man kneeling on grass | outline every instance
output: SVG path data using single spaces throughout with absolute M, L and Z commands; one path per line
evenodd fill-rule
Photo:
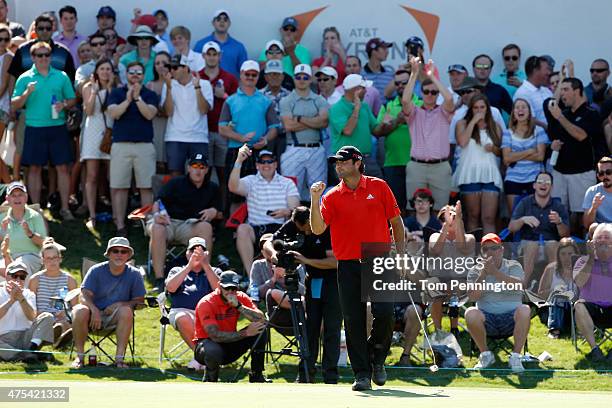
M 195 311 L 196 320 L 195 329 L 195 359 L 206 367 L 205 381 L 214 382 L 218 381 L 219 367 L 234 362 L 253 346 L 253 353 L 251 357 L 251 371 L 248 378 L 251 383 L 260 383 L 271 382 L 263 375 L 264 365 L 264 349 L 267 339 L 265 328 L 264 314 L 257 308 L 246 294 L 237 291 L 240 279 L 239 275 L 232 271 L 226 271 L 221 274 L 219 283 L 220 287 L 200 300 Z M 237 324 L 240 314 L 252 323 L 238 331 Z

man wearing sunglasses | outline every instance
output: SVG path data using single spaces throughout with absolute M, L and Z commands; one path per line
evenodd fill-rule
M 598 161 L 597 168 L 597 176 L 600 183 L 592 186 L 586 191 L 582 207 L 584 212 L 583 219 L 583 227 L 588 230 L 589 226 L 593 223 L 612 222 L 612 158 L 607 156 Z
M 80 66 L 76 71 L 74 84 L 78 93 L 81 94 L 83 86 L 90 80 L 95 68 L 96 62 L 102 57 L 106 56 L 107 50 L 107 42 L 106 37 L 102 34 L 97 34 L 97 33 L 88 38 L 88 42 L 92 51 L 92 59 L 88 62 Z
M 135 175 L 136 187 L 140 190 L 141 202 L 143 206 L 152 204 L 153 200 L 152 187 L 152 178 L 155 173 L 156 152 L 153 143 L 153 129 L 152 120 L 157 115 L 158 98 L 157 94 L 143 86 L 143 81 L 145 72 L 144 65 L 138 61 L 133 61 L 126 66 L 127 85 L 113 89 L 108 99 L 107 113 L 114 119 L 113 128 L 110 167 L 110 185 L 112 193 L 112 207 L 118 235 L 127 237 L 127 230 L 125 222 L 128 194 L 132 179 L 132 171 Z
M 42 313 L 37 316 L 36 309 L 36 294 L 24 288 L 27 275 L 27 266 L 18 260 L 7 266 L 6 276 L 7 280 L 0 288 L 0 349 L 15 349 L 15 351 L 9 350 L 0 350 L 0 360 L 8 361 L 21 360 L 31 363 L 46 359 L 47 355 L 43 353 L 31 353 L 19 351 L 24 350 L 38 351 L 43 343 L 53 344 L 53 316 L 49 313 Z
M 264 376 L 264 351 L 267 338 L 265 316 L 247 295 L 238 290 L 240 276 L 232 271 L 226 271 L 221 274 L 219 281 L 219 288 L 203 298 L 197 304 L 195 314 L 195 332 L 193 340 L 195 344 L 195 359 L 201 364 L 206 366 L 205 382 L 218 382 L 220 366 L 229 364 L 239 359 L 245 353 L 253 347 L 253 352 L 251 356 L 251 371 L 249 375 L 249 383 L 263 383 L 272 382 Z M 237 331 L 237 323 L 241 316 L 250 322 L 245 328 Z
M 295 67 L 294 74 L 295 89 L 280 101 L 280 114 L 287 136 L 287 146 L 285 151 L 281 156 L 281 171 L 284 176 L 296 177 L 298 190 L 302 192 L 301 200 L 306 201 L 310 198 L 308 191 L 310 185 L 317 181 L 327 182 L 327 165 L 325 151 L 322 145 L 322 130 L 328 126 L 328 112 L 329 106 L 322 96 L 316 94 L 311 90 L 312 78 L 312 70 L 310 66 L 305 64 L 301 64 Z
M 209 243 L 208 252 L 212 254 L 213 232 L 212 223 L 221 213 L 222 209 L 218 185 L 207 178 L 209 167 L 206 157 L 204 153 L 196 153 L 190 158 L 187 175 L 182 175 L 174 178 L 161 187 L 152 210 L 153 217 L 147 222 L 147 231 L 149 231 L 152 262 L 158 292 L 163 291 L 164 266 L 167 244 L 169 242 L 180 242 L 186 245 L 191 237 L 202 237 Z M 159 212 L 159 204 L 160 200 L 166 209 L 167 215 Z
M 508 115 L 510 115 L 512 108 L 512 99 L 506 89 L 500 85 L 491 81 L 490 78 L 494 63 L 491 57 L 485 54 L 480 54 L 474 58 L 472 64 L 474 76 L 483 88 L 483 92 L 489 100 L 491 105 L 496 107 Z
M 610 87 L 607 82 L 607 80 L 610 74 L 610 69 L 609 64 L 606 59 L 598 58 L 592 62 L 590 69 L 591 82 L 584 89 L 589 104 L 595 105 L 599 111 L 604 100 L 611 96 Z
M 185 164 L 188 159 L 198 153 L 207 156 L 209 139 L 207 114 L 213 105 L 213 91 L 209 81 L 200 79 L 197 73 L 189 69 L 189 60 L 185 55 L 177 54 L 172 57 L 170 64 L 172 79 L 166 78 L 162 88 L 161 103 L 168 118 L 165 136 L 165 143 L 168 167 L 172 176 L 174 177 L 184 174 Z
M 294 74 L 294 69 L 297 65 L 304 64 L 311 65 L 311 58 L 309 50 L 298 42 L 302 34 L 298 30 L 298 21 L 293 17 L 286 17 L 283 21 L 280 29 L 279 30 L 283 47 L 284 56 L 282 58 L 284 72 L 292 78 Z M 266 61 L 266 50 L 263 50 L 257 60 L 261 62 Z
M 544 245 L 545 254 L 548 261 L 551 262 L 555 259 L 559 240 L 570 235 L 568 209 L 557 199 L 551 197 L 553 181 L 553 176 L 547 172 L 543 171 L 537 176 L 533 185 L 534 193 L 522 199 L 514 208 L 508 228 L 513 233 L 521 231 L 521 246 L 523 250 L 525 267 L 524 278 L 525 288 L 530 287 L 535 264 L 539 261 L 537 257 L 539 245 Z
M 516 44 L 512 43 L 505 46 L 502 50 L 502 55 L 504 67 L 503 71 L 494 77 L 492 81 L 504 87 L 512 98 L 519 87 L 520 87 L 527 77 L 524 71 L 520 69 L 521 48 Z
M 260 64 L 262 71 L 257 82 L 257 89 L 265 89 L 267 85 L 269 88 L 274 87 L 276 91 L 283 89 L 287 91 L 287 93 L 294 89 L 293 77 L 284 72 L 283 63 L 282 59 L 285 55 L 284 46 L 282 42 L 277 40 L 271 40 L 266 43 L 265 52 L 266 62 L 260 62 Z M 272 78 L 266 75 L 268 70 L 274 74 Z M 277 61 L 274 63 L 267 64 L 271 61 Z M 280 71 L 278 70 L 277 66 L 280 66 Z M 273 81 L 274 85 L 270 85 Z
M 230 36 L 229 31 L 231 24 L 231 20 L 228 11 L 221 9 L 214 12 L 212 18 L 212 23 L 214 30 L 211 34 L 197 41 L 193 49 L 198 53 L 202 53 L 205 44 L 211 41 L 216 42 L 220 46 L 222 55 L 221 62 L 221 68 L 226 71 L 237 77 L 240 75 L 240 68 L 244 62 L 248 59 L 246 48 L 241 42 Z
M 495 356 L 487 347 L 487 336 L 512 336 L 514 340 L 513 349 L 509 359 L 509 367 L 515 374 L 524 372 L 520 354 L 523 349 L 529 331 L 531 316 L 530 306 L 522 304 L 523 290 L 510 290 L 506 289 L 498 292 L 491 290 L 473 290 L 468 292 L 471 301 L 476 301 L 476 305 L 467 309 L 465 313 L 465 318 L 469 333 L 479 349 L 480 353 L 475 369 L 486 369 L 495 363 Z M 481 250 L 482 264 L 469 271 L 467 279 L 468 283 L 493 284 L 499 283 L 514 284 L 521 284 L 523 277 L 523 270 L 519 261 L 503 259 L 504 249 L 500 237 L 490 232 L 481 238 Z
M 88 270 L 81 285 L 80 303 L 73 308 L 73 332 L 75 348 L 78 354 L 72 364 L 72 368 L 81 368 L 84 364 L 84 344 L 90 331 L 96 331 L 105 329 L 109 327 L 116 327 L 116 344 L 115 363 L 118 368 L 127 368 L 124 358 L 126 349 L 133 325 L 133 312 L 135 307 L 144 302 L 145 289 L 144 282 L 139 269 L 127 263 L 134 255 L 134 251 L 127 238 L 119 237 L 114 237 L 108 240 L 105 256 L 108 260 L 93 266 Z

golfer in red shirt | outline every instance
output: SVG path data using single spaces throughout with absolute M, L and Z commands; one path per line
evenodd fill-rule
M 372 276 L 372 259 L 362 255 L 362 244 L 390 244 L 392 238 L 388 228 L 390 223 L 398 252 L 404 253 L 404 228 L 397 203 L 391 190 L 385 181 L 375 177 L 364 176 L 363 154 L 354 146 L 344 146 L 333 156 L 329 157 L 329 162 L 334 165 L 341 182 L 327 193 L 319 203 L 326 185 L 321 182 L 314 183 L 311 188 L 311 226 L 314 233 L 320 236 L 329 225 L 331 236 L 333 253 L 338 260 L 338 283 L 347 341 L 348 351 L 355 377 L 352 387 L 354 391 L 371 390 L 371 379 L 379 386 L 384 385 L 387 377 L 384 367 L 384 362 L 390 347 L 394 320 L 392 299 L 387 302 L 371 302 L 371 308 L 374 319 L 371 335 L 367 338 L 366 315 L 366 302 L 362 301 L 362 282 Z M 364 293 L 363 299 L 373 295 L 372 287 L 365 284 L 363 287 L 368 289 L 368 293 Z

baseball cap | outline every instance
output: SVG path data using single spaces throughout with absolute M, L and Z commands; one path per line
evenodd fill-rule
M 103 16 L 107 17 L 111 17 L 116 20 L 116 14 L 113 8 L 109 6 L 104 6 L 99 9 L 99 10 L 96 17 L 98 18 Z
M 223 9 L 217 9 L 213 14 L 213 20 L 217 18 L 221 15 L 224 14 L 230 19 L 230 16 L 227 10 Z
M 388 43 L 377 37 L 370 39 L 366 44 L 366 52 L 369 52 L 383 46 L 388 48 L 392 46 L 392 43 Z
M 197 163 L 205 164 L 203 165 L 208 166 L 208 162 L 207 161 L 206 156 L 201 153 L 196 153 L 190 158 L 189 163 L 189 165 Z
M 157 24 L 157 20 L 155 16 L 151 14 L 145 14 L 147 15 L 142 15 L 137 18 L 131 20 L 132 23 L 138 26 L 143 25 L 145 25 L 153 29 L 155 28 Z
M 133 256 L 134 251 L 132 247 L 131 248 L 130 243 L 128 239 L 124 237 L 114 237 L 110 239 L 109 238 L 106 251 L 104 255 L 108 256 L 109 251 L 111 248 L 118 247 L 122 247 L 127 248 L 131 251 Z
M 203 47 L 202 53 L 206 53 L 208 50 L 213 49 L 220 53 L 221 51 L 219 44 L 218 44 L 214 41 L 210 41 L 206 43 L 205 43 Z
M 219 284 L 220 286 L 225 289 L 230 288 L 236 288 L 236 290 L 239 286 L 240 281 L 240 277 L 236 272 L 230 271 L 225 271 L 220 275 Z
M 345 90 L 349 90 L 354 88 L 358 86 L 368 87 L 372 87 L 373 82 L 369 80 L 365 80 L 361 75 L 357 74 L 351 74 L 347 76 L 346 77 L 343 82 L 343 86 Z
M 18 272 L 24 272 L 28 275 L 28 268 L 26 264 L 22 261 L 21 260 L 17 260 L 12 262 L 6 267 L 6 272 L 7 276 L 12 275 Z
M 466 90 L 472 88 L 482 88 L 482 87 L 475 78 L 468 76 L 466 77 L 465 77 L 461 84 L 456 91 L 461 91 Z
M 484 235 L 481 240 L 481 244 L 483 244 L 489 242 L 500 244 L 502 241 L 500 237 L 497 234 L 493 233 L 489 233 L 485 235 Z
M 151 13 L 155 16 L 159 15 L 157 14 L 161 14 L 165 17 L 164 18 L 168 19 L 168 15 L 166 11 L 162 9 L 159 9 Z
M 301 74 L 305 74 L 309 76 L 312 76 L 312 70 L 309 64 L 300 64 L 296 66 L 294 70 L 294 75 Z
M 188 66 L 188 62 L 187 57 L 180 54 L 171 57 L 170 61 L 170 65 L 173 66 Z
M 454 71 L 457 72 L 464 73 L 468 73 L 468 71 L 464 65 L 458 64 L 451 64 L 453 65 L 449 65 L 447 72 L 449 73 Z
M 336 154 L 328 157 L 328 161 L 331 163 L 335 163 L 337 161 L 344 161 L 352 159 L 357 160 L 363 160 L 363 156 L 359 149 L 353 146 L 343 146 L 338 150 Z
M 271 47 L 275 45 L 284 53 L 284 46 L 281 41 L 275 40 L 271 40 L 266 43 L 265 50 L 268 51 Z
M 275 160 L 276 160 L 276 156 L 272 151 L 268 150 L 261 150 L 258 155 L 257 158 L 258 163 L 262 158 L 264 156 L 270 156 Z
M 422 39 L 420 37 L 416 36 L 412 36 L 406 40 L 405 45 L 407 47 L 410 45 L 416 45 L 422 48 L 424 48 L 424 43 Z
M 8 187 L 7 188 L 7 195 L 9 194 L 16 189 L 19 189 L 26 193 L 27 193 L 27 189 L 25 185 L 23 183 L 18 181 L 13 181 L 15 182 L 10 183 Z
M 278 60 L 270 60 L 266 62 L 266 65 L 264 71 L 265 74 L 274 73 L 280 73 L 282 74 L 284 72 L 283 67 L 280 61 Z
M 336 70 L 332 67 L 328 66 L 326 66 L 322 68 L 314 75 L 317 77 L 321 74 L 332 77 L 336 79 L 338 78 L 338 74 Z
M 252 71 L 260 72 L 260 68 L 258 63 L 256 61 L 252 60 L 248 60 L 244 62 L 243 62 L 240 69 L 241 72 Z
M 298 24 L 297 20 L 293 17 L 286 17 L 283 21 L 281 27 L 283 28 L 289 26 L 291 26 L 297 29 L 298 28 Z
M 414 191 L 413 196 L 413 198 L 416 198 L 418 194 L 423 194 L 433 197 L 433 195 L 430 189 L 426 188 L 418 188 Z
M 202 246 L 205 251 L 207 248 L 205 239 L 200 237 L 192 237 L 188 242 L 188 250 L 190 250 L 197 246 Z

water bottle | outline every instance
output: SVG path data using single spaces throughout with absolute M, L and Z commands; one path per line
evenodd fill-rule
M 56 96 L 54 95 L 52 95 L 51 100 L 51 115 L 52 119 L 58 119 L 59 117 L 59 113 L 56 108 L 55 105 L 58 101 Z
M 258 302 L 260 301 L 258 289 L 258 285 L 253 282 L 251 285 L 249 292 L 251 292 L 249 294 L 251 298 L 254 302 Z
M 93 366 L 97 366 L 97 354 L 95 346 L 94 348 L 93 346 L 89 354 L 88 355 L 88 365 Z
M 340 352 L 338 360 L 338 366 L 346 367 L 348 362 L 348 353 L 347 348 L 345 331 L 341 329 L 340 348 Z
M 551 167 L 554 167 L 557 163 L 557 162 L 559 155 L 559 151 L 553 150 L 549 161 Z
M 66 300 L 65 299 L 68 293 L 68 288 L 66 285 L 59 290 L 59 296 L 62 300 Z

